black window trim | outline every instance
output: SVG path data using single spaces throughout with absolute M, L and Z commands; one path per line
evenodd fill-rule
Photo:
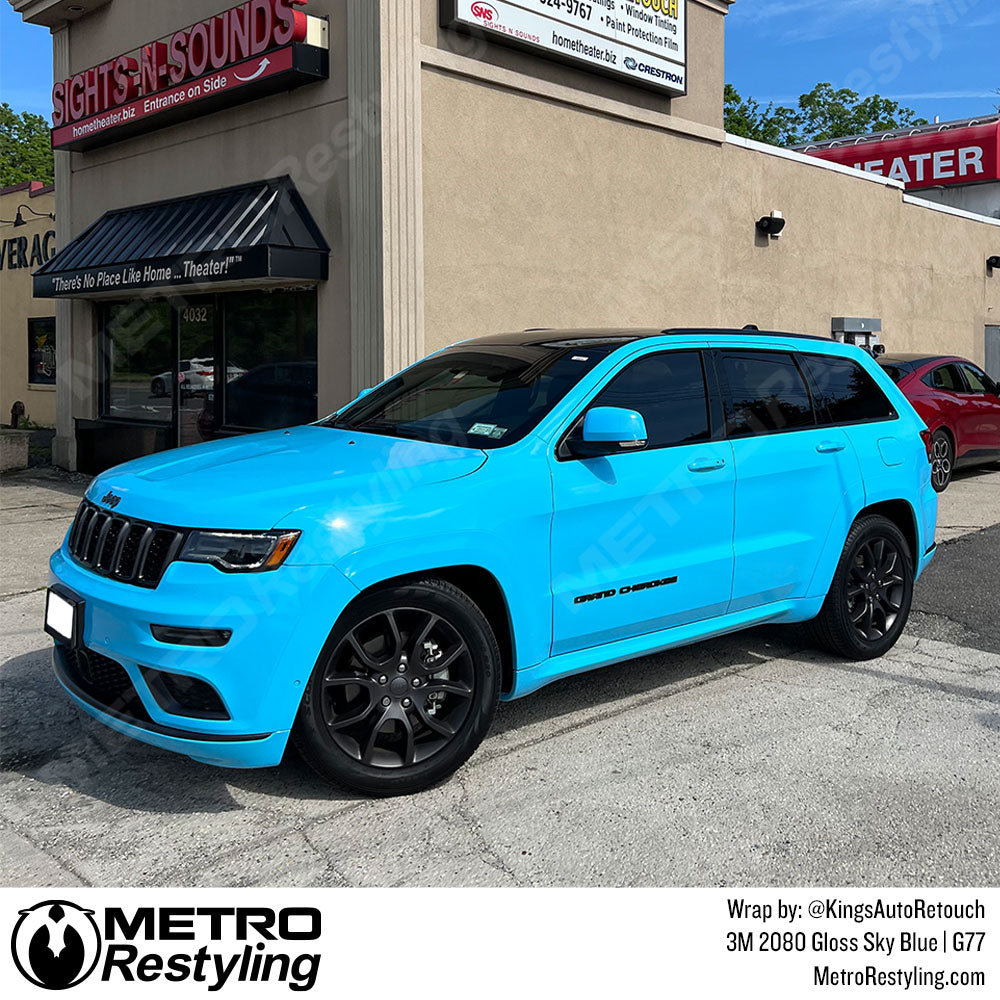
M 861 426 L 869 424 L 895 422 L 901 420 L 901 415 L 896 407 L 885 391 L 871 375 L 854 359 L 841 355 L 829 354 L 818 352 L 799 352 L 802 357 L 810 356 L 843 360 L 855 365 L 868 375 L 887 403 L 890 410 L 890 415 L 885 417 L 874 417 L 864 418 L 848 421 L 834 421 L 830 413 L 827 396 L 814 386 L 808 365 L 799 364 L 800 368 L 814 397 L 817 417 L 818 417 L 820 404 L 826 420 L 816 425 L 821 428 Z
M 558 462 L 584 461 L 589 460 L 570 453 L 566 447 L 566 442 L 581 423 L 600 395 L 615 379 L 635 363 L 664 354 L 698 354 L 701 363 L 706 395 L 706 414 L 708 418 L 709 436 L 705 441 L 656 446 L 622 453 L 636 455 L 672 450 L 678 448 L 711 444 L 724 439 L 725 423 L 720 421 L 722 404 L 718 391 L 718 379 L 709 355 L 712 351 L 704 347 L 698 347 L 677 345 L 677 347 L 660 347 L 631 356 L 592 392 L 588 400 L 570 421 L 563 433 L 559 437 L 553 454 Z

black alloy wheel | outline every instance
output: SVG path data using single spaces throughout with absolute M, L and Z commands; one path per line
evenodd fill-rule
M 896 644 L 906 625 L 912 604 L 914 577 L 913 559 L 906 539 L 896 524 L 878 514 L 861 518 L 852 526 L 821 613 L 812 624 L 816 639 L 829 650 L 848 659 L 861 661 L 883 656 Z
M 487 732 L 499 699 L 500 657 L 490 625 L 467 595 L 442 580 L 425 580 L 362 597 L 348 608 L 332 634 L 309 682 L 293 737 L 301 753 L 319 773 L 341 785 L 372 795 L 406 794 L 430 786 L 455 771 L 472 754 Z
M 955 455 L 951 437 L 947 432 L 940 430 L 933 435 L 931 460 L 932 470 L 932 484 L 936 492 L 943 493 L 951 484 L 954 472 Z
M 906 587 L 902 554 L 892 540 L 882 534 L 864 543 L 857 549 L 849 569 L 846 597 L 849 618 L 861 639 L 867 642 L 878 642 L 891 632 L 902 610 Z

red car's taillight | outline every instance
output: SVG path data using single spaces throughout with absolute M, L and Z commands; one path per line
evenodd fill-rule
M 920 430 L 920 435 L 925 445 L 925 446 L 929 463 L 933 460 L 933 434 L 927 429 Z

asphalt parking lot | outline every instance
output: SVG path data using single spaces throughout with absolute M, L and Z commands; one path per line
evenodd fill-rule
M 939 556 L 918 587 L 912 625 L 891 656 L 864 665 L 848 664 L 807 648 L 797 629 L 766 628 L 571 679 L 501 709 L 494 732 L 470 763 L 448 784 L 409 799 L 366 801 L 329 789 L 291 755 L 280 768 L 254 772 L 219 771 L 121 738 L 72 708 L 51 674 L 48 639 L 41 630 L 46 558 L 65 532 L 86 483 L 53 474 L 8 475 L 0 484 L 0 788 L 2 792 L 0 882 L 5 885 L 501 885 L 996 885 L 1000 867 L 1000 472 L 963 473 L 942 500 Z

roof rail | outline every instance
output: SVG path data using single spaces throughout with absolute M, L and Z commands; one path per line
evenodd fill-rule
M 776 331 L 763 331 L 754 326 L 748 326 L 741 329 L 731 328 L 671 328 L 660 331 L 664 335 L 702 335 L 709 336 L 714 335 L 743 336 L 750 335 L 764 337 L 774 337 L 829 342 L 832 338 L 806 334 Z

